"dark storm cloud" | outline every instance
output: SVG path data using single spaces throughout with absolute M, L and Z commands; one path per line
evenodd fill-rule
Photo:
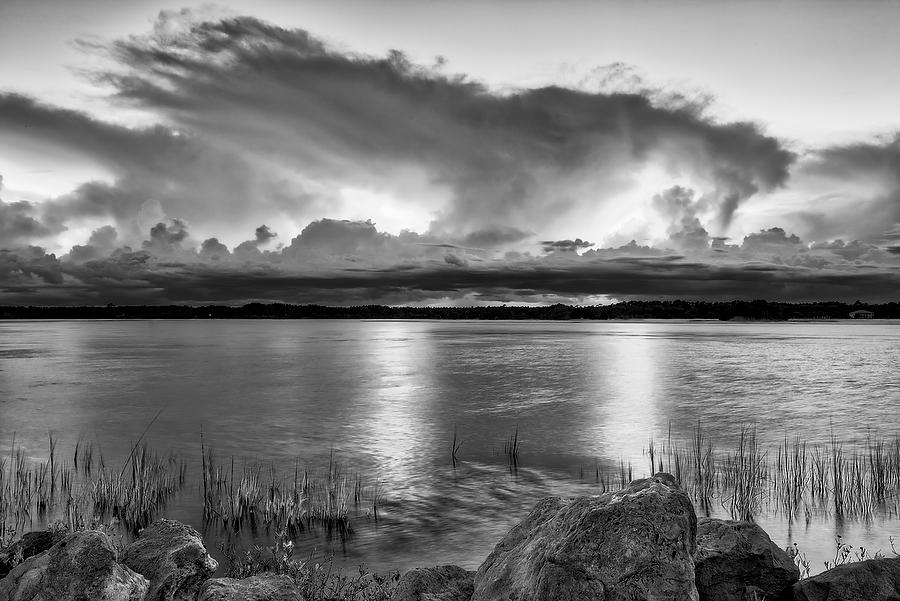
M 501 95 L 460 76 L 450 76 L 412 63 L 397 51 L 382 59 L 334 51 L 304 30 L 282 28 L 247 17 L 201 22 L 184 13 L 162 13 L 153 34 L 117 41 L 107 48 L 124 68 L 102 76 L 118 90 L 118 97 L 162 113 L 178 126 L 229 148 L 240 147 L 269 156 L 287 157 L 311 175 L 361 181 L 389 181 L 401 166 L 425 168 L 430 182 L 453 190 L 453 199 L 433 225 L 434 233 L 465 235 L 501 218 L 504 225 L 525 230 L 564 213 L 579 202 L 604 202 L 603 196 L 628 184 L 623 173 L 648 161 L 661 161 L 674 171 L 688 171 L 710 180 L 716 189 L 711 199 L 723 224 L 728 224 L 737 205 L 758 190 L 775 188 L 785 182 L 793 155 L 750 123 L 718 124 L 703 115 L 703 107 L 684 100 L 666 107 L 639 93 L 591 93 L 556 87 L 523 90 Z
M 277 237 L 277 233 L 271 231 L 269 227 L 265 225 L 262 225 L 255 229 L 255 237 L 257 244 L 265 244 L 270 240 Z
M 0 133 L 14 145 L 17 140 L 40 141 L 56 152 L 62 151 L 93 164 L 111 175 L 112 181 L 87 181 L 69 193 L 42 204 L 41 211 L 47 224 L 64 224 L 83 217 L 110 217 L 116 219 L 119 229 L 137 235 L 136 220 L 147 203 L 156 202 L 166 215 L 204 223 L 214 228 L 223 228 L 266 209 L 289 211 L 316 206 L 300 186 L 272 173 L 269 167 L 235 151 L 222 148 L 199 136 L 183 133 L 169 127 L 130 128 L 101 121 L 80 112 L 47 105 L 18 94 L 0 93 Z
M 563 252 L 575 252 L 582 249 L 586 249 L 594 246 L 594 243 L 583 240 L 579 237 L 574 240 L 568 239 L 564 240 L 548 241 L 541 241 L 542 250 L 547 253 L 556 251 Z
M 173 254 L 181 254 L 188 250 L 184 244 L 188 239 L 189 235 L 186 224 L 182 220 L 175 219 L 168 223 L 159 222 L 150 229 L 150 239 L 143 242 L 142 245 L 143 249 L 156 256 L 165 256 Z
M 637 297 L 895 300 L 900 275 L 900 141 L 827 148 L 804 159 L 801 170 L 806 177 L 857 182 L 868 197 L 821 197 L 821 204 L 849 198 L 847 209 L 810 211 L 805 231 L 779 221 L 732 244 L 717 236 L 746 198 L 784 185 L 795 156 L 754 124 L 715 122 L 705 111 L 706 104 L 633 86 L 628 92 L 592 92 L 554 87 L 498 92 L 460 76 L 417 65 L 396 51 L 381 59 L 335 50 L 303 30 L 279 28 L 248 17 L 198 22 L 188 13 L 163 13 L 152 33 L 102 45 L 118 64 L 97 77 L 115 87 L 117 98 L 159 116 L 166 125 L 131 129 L 12 94 L 0 94 L 0 136 L 39 141 L 86 158 L 109 175 L 39 205 L 0 202 L 0 288 L 0 303 L 129 303 L 285 301 L 337 304 L 430 302 L 436 299 L 581 302 L 599 297 Z M 556 219 L 569 221 L 551 230 L 594 236 L 608 234 L 579 228 L 582 218 L 604 215 L 602 205 L 620 201 L 645 167 L 684 177 L 696 188 L 670 187 L 648 201 L 664 222 L 666 239 L 653 247 L 636 242 L 606 249 L 548 232 Z M 372 198 L 385 199 L 399 215 L 409 208 L 435 218 L 426 231 L 387 233 L 370 221 L 320 218 L 324 215 L 363 215 Z M 60 258 L 37 246 L 81 218 L 107 224 Z M 308 223 L 299 234 L 285 223 Z M 230 252 L 224 241 L 244 240 Z
M 724 256 L 707 249 L 703 255 L 676 255 L 633 243 L 615 248 L 531 256 L 518 254 L 514 260 L 474 258 L 460 247 L 428 246 L 429 258 L 404 259 L 403 252 L 422 247 L 417 237 L 409 239 L 380 232 L 369 222 L 322 220 L 311 223 L 282 253 L 261 253 L 256 261 L 230 261 L 227 248 L 215 239 L 207 239 L 194 251 L 185 224 L 174 221 L 155 225 L 144 249 L 135 252 L 125 246 L 103 256 L 96 250 L 96 258 L 70 256 L 61 260 L 35 246 L 0 253 L 0 302 L 5 303 L 237 303 L 259 300 L 345 304 L 426 302 L 437 299 L 473 299 L 511 302 L 547 299 L 579 303 L 600 296 L 624 298 L 644 296 L 710 299 L 763 298 L 778 300 L 852 299 L 893 300 L 900 283 L 900 257 L 863 243 L 833 243 L 808 246 L 778 227 L 747 236 L 741 245 L 731 245 Z M 115 239 L 112 229 L 100 228 L 92 238 L 91 249 L 108 248 Z M 326 235 L 332 242 L 327 255 L 317 239 Z
M 534 235 L 513 227 L 500 225 L 491 225 L 467 233 L 459 242 L 462 246 L 487 249 L 523 241 Z
M 669 259 L 623 258 L 610 261 L 579 263 L 562 270 L 559 266 L 542 264 L 474 268 L 461 261 L 449 261 L 447 266 L 420 266 L 409 269 L 392 268 L 336 272 L 327 275 L 303 274 L 261 266 L 255 269 L 230 270 L 203 263 L 186 264 L 132 274 L 123 282 L 132 294 L 137 293 L 133 282 L 143 282 L 148 296 L 180 302 L 238 302 L 251 299 L 277 299 L 295 302 L 329 302 L 339 304 L 383 302 L 387 299 L 453 298 L 473 294 L 502 300 L 547 294 L 573 299 L 594 295 L 635 296 L 643 295 L 694 298 L 761 298 L 796 300 L 824 298 L 846 299 L 864 296 L 869 299 L 893 298 L 900 283 L 900 273 L 885 270 L 828 272 L 774 265 L 720 266 Z M 71 270 L 73 278 L 84 273 Z M 106 273 L 103 282 L 110 282 Z
M 0 249 L 48 237 L 59 233 L 66 228 L 60 224 L 52 224 L 44 223 L 41 219 L 41 207 L 27 201 L 5 202 L 0 196 Z M 3 178 L 0 174 L 0 195 L 3 195 Z
M 29 246 L 15 251 L 5 250 L 0 250 L 0 289 L 16 289 L 20 287 L 31 290 L 36 286 L 48 285 L 58 285 L 63 283 L 62 271 L 59 263 L 54 255 L 47 255 L 41 247 Z
M 215 238 L 211 238 L 202 242 L 199 254 L 201 257 L 216 261 L 229 257 L 230 253 L 227 247 Z
M 33 204 L 25 201 L 7 203 L 0 199 L 0 248 L 49 237 L 59 233 L 65 229 L 62 225 L 51 226 L 40 221 L 40 208 Z
M 818 151 L 800 165 L 799 176 L 822 179 L 832 191 L 819 199 L 823 209 L 811 208 L 797 215 L 812 225 L 807 235 L 824 238 L 843 236 L 870 241 L 880 241 L 889 244 L 900 229 L 900 133 L 882 141 L 829 147 Z
M 66 258 L 76 262 L 82 262 L 110 255 L 115 250 L 118 239 L 118 233 L 114 227 L 107 225 L 93 231 L 89 239 L 85 245 L 77 245 L 73 246 Z

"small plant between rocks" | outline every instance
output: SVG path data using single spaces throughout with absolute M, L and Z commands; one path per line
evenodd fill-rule
M 276 574 L 289 576 L 297 586 L 305 599 L 312 601 L 387 601 L 400 577 L 399 571 L 382 574 L 370 572 L 361 564 L 354 575 L 346 575 L 336 568 L 332 556 L 320 561 L 315 561 L 310 557 L 305 560 L 294 558 L 294 545 L 286 528 L 275 532 L 274 546 L 269 547 L 255 546 L 240 551 L 234 544 L 219 543 L 219 548 L 226 560 L 225 573 L 227 577 L 241 579 L 263 574 Z

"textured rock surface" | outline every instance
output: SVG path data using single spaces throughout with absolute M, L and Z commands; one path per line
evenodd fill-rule
M 217 567 L 217 562 L 209 556 L 200 535 L 194 528 L 173 520 L 162 519 L 155 522 L 144 530 L 138 539 L 127 548 L 123 556 L 123 562 L 130 568 L 146 577 L 150 583 L 146 601 L 194 601 L 202 585 L 214 572 Z
M 475 572 L 465 570 L 458 566 L 447 565 L 428 568 L 421 568 L 412 570 L 403 574 L 392 593 L 391 601 L 470 601 L 474 591 L 474 580 Z
M 14 542 L 7 548 L 0 551 L 0 578 L 5 577 L 14 566 L 28 558 L 47 550 L 65 538 L 65 533 L 46 530 L 25 533 L 22 538 Z
M 220 578 L 206 581 L 201 590 L 198 601 L 304 601 L 303 597 L 295 586 L 290 577 L 283 575 L 260 575 L 242 579 Z
M 900 601 L 900 558 L 884 558 L 851 563 L 839 566 L 800 581 L 792 587 L 793 598 L 797 601 Z
M 695 568 L 697 589 L 701 600 L 720 601 L 746 601 L 752 599 L 754 594 L 759 598 L 776 599 L 799 579 L 799 570 L 786 552 L 774 544 L 762 528 L 750 522 L 721 520 L 712 518 L 699 518 L 698 523 Z
M 691 501 L 668 474 L 658 474 L 651 478 L 633 482 L 627 489 L 598 496 L 564 499 L 552 497 L 541 501 L 524 520 L 512 529 L 487 558 L 476 574 L 473 601 L 493 601 L 497 600 L 538 601 L 604 599 L 608 601 L 643 599 L 657 601 L 696 601 L 698 597 L 694 577 L 694 556 L 697 520 Z
M 0 583 L 0 600 L 12 601 L 142 601 L 148 588 L 148 580 L 117 562 L 116 552 L 107 534 L 94 531 L 73 533 L 47 551 L 28 559 L 13 569 Z

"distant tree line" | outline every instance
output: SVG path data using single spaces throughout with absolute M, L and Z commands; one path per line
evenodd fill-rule
M 873 312 L 875 318 L 900 319 L 900 302 L 875 304 L 869 303 L 818 302 L 798 303 L 738 300 L 719 302 L 680 300 L 635 300 L 606 305 L 583 306 L 559 304 L 544 306 L 415 307 L 371 305 L 340 307 L 335 306 L 250 303 L 240 306 L 213 305 L 197 306 L 175 305 L 107 306 L 0 306 L 0 319 L 420 319 L 519 320 L 701 319 L 733 320 L 844 319 L 853 311 L 863 309 Z

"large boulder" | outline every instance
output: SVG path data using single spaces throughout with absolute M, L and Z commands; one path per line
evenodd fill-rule
M 467 571 L 459 566 L 451 565 L 446 565 L 429 568 L 418 568 L 405 573 L 400 579 L 392 592 L 391 601 L 470 601 L 474 591 L 474 571 Z
M 792 592 L 794 601 L 900 601 L 900 557 L 868 560 L 841 565 L 811 577 L 804 579 L 793 585 Z
M 755 598 L 777 599 L 793 584 L 799 580 L 799 570 L 787 553 L 772 542 L 766 532 L 756 524 L 744 521 L 731 521 L 712 518 L 699 518 L 698 523 L 695 563 L 696 584 L 701 601 L 748 601 Z
M 8 547 L 0 551 L 0 580 L 4 577 L 17 565 L 26 559 L 49 549 L 57 543 L 62 541 L 66 536 L 65 532 L 50 530 L 26 532 L 20 539 L 14 542 Z
M 218 566 L 217 562 L 209 556 L 200 535 L 194 528 L 173 520 L 160 519 L 142 531 L 138 539 L 128 546 L 123 555 L 123 561 L 128 567 L 149 579 L 150 584 L 146 601 L 194 601 L 204 581 L 210 578 Z
M 74 532 L 47 551 L 26 560 L 11 571 L 0 583 L 0 599 L 7 601 L 142 601 L 148 589 L 148 580 L 118 562 L 116 551 L 109 538 L 105 533 L 94 531 Z
M 473 601 L 502 601 L 608 600 L 697 601 L 693 560 L 697 521 L 691 501 L 669 474 L 658 474 L 651 478 L 634 481 L 628 488 L 614 493 L 570 499 L 552 497 L 540 501 L 527 517 L 510 531 L 483 563 L 476 574 Z
M 198 597 L 198 601 L 305 601 L 303 596 L 291 578 L 285 575 L 265 574 L 241 579 L 221 578 L 208 580 L 203 586 Z

